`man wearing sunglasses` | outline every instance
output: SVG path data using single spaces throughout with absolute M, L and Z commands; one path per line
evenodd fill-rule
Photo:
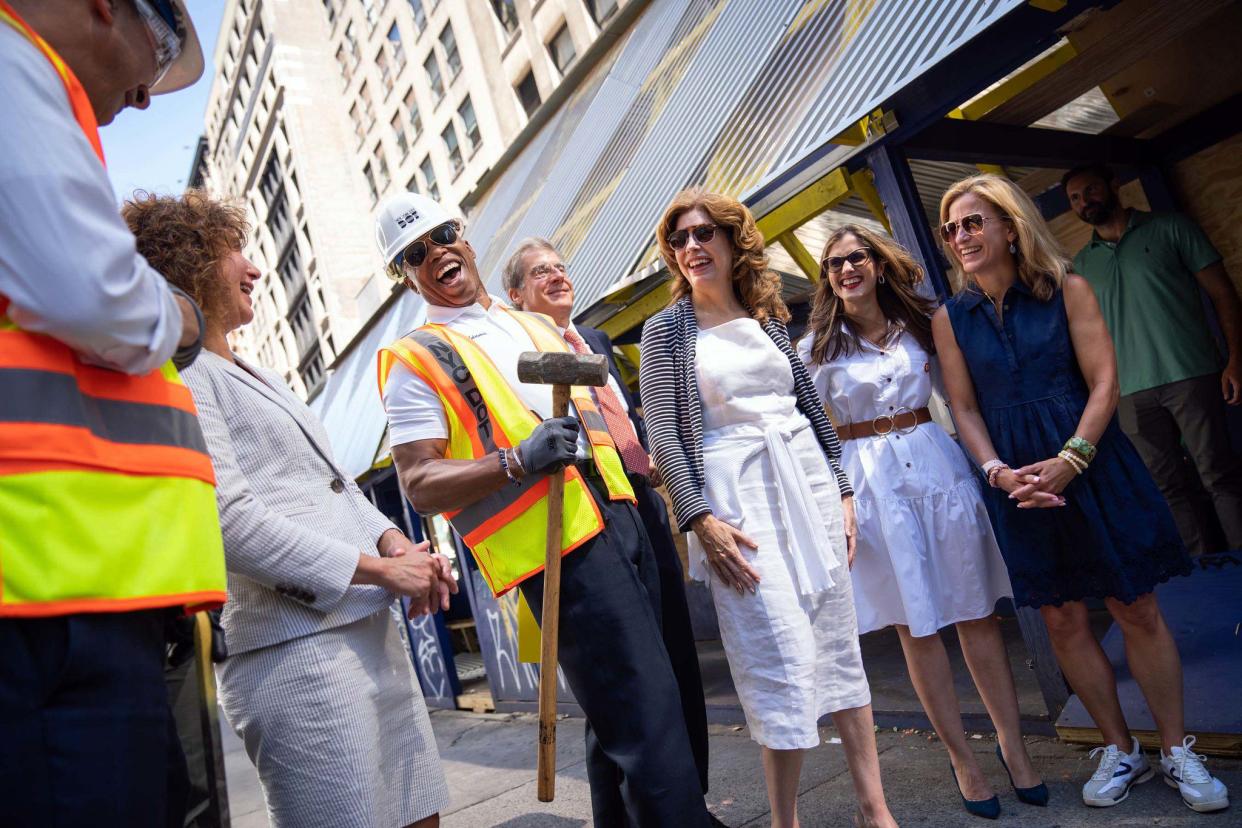
M 608 388 L 596 390 L 597 400 L 620 452 L 637 499 L 637 508 L 652 545 L 660 577 L 663 640 L 677 679 L 685 719 L 703 792 L 708 791 L 708 738 L 704 695 L 685 588 L 685 578 L 671 532 L 664 498 L 655 489 L 661 484 L 656 467 L 651 462 L 644 422 L 615 362 L 612 343 L 605 331 L 573 324 L 574 287 L 556 246 L 546 239 L 534 237 L 520 241 L 503 268 L 503 286 L 515 308 L 549 316 L 574 351 L 606 355 L 610 371 Z M 595 810 L 624 814 L 619 796 L 612 803 L 594 802 Z M 599 772 L 598 756 L 588 754 L 588 774 Z
M 390 277 L 418 293 L 426 302 L 426 324 L 380 351 L 379 371 L 393 457 L 405 495 L 420 514 L 444 513 L 470 550 L 485 581 L 498 597 L 516 586 L 527 605 L 538 612 L 542 602 L 548 472 L 566 468 L 559 661 L 575 699 L 586 714 L 592 806 L 597 826 L 709 826 L 674 671 L 661 640 L 661 586 L 656 561 L 638 513 L 622 454 L 627 446 L 612 439 L 608 413 L 597 397 L 575 390 L 569 417 L 552 418 L 551 386 L 521 383 L 517 377 L 517 358 L 522 351 L 570 351 L 561 331 L 546 316 L 515 311 L 483 288 L 472 246 L 462 236 L 462 224 L 431 199 L 410 192 L 391 197 L 379 207 L 375 233 Z M 554 266 L 549 278 L 561 278 Z
M 0 274 L 0 655 L 0 825 L 179 825 L 185 812 L 186 768 L 171 720 L 163 677 L 165 620 L 171 615 L 222 604 L 226 582 L 211 469 L 193 409 L 174 367 L 190 363 L 200 348 L 201 313 L 141 257 L 119 214 L 97 131 L 126 106 L 144 109 L 154 95 L 193 84 L 203 70 L 203 57 L 182 0 L 0 0 Z
M 1063 178 L 1063 188 L 1074 212 L 1095 230 L 1088 244 L 1075 256 L 1073 269 L 1089 281 L 1097 296 L 1116 349 L 1121 395 L 1117 411 L 1120 425 L 1137 448 L 1172 509 L 1182 538 L 1193 555 L 1213 552 L 1197 504 L 1204 489 L 1210 497 L 1229 549 L 1242 549 L 1242 462 L 1230 446 L 1225 405 L 1242 406 L 1242 304 L 1224 266 L 1222 257 L 1192 218 L 1176 212 L 1154 213 L 1123 207 L 1118 196 L 1119 184 L 1111 168 L 1096 164 L 1070 170 Z M 1223 359 L 1209 328 L 1200 290 L 1210 298 L 1226 342 L 1227 351 Z M 1185 453 L 1190 455 L 1199 477 L 1185 463 Z

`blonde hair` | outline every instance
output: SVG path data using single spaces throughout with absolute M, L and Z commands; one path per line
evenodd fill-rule
M 702 209 L 720 229 L 726 232 L 732 244 L 732 280 L 735 294 L 761 324 L 771 317 L 785 323 L 792 317 L 781 296 L 781 281 L 779 276 L 769 269 L 762 236 L 749 209 L 734 198 L 694 187 L 679 192 L 666 209 L 655 230 L 659 250 L 673 278 L 670 290 L 673 303 L 691 294 L 691 284 L 677 266 L 675 252 L 666 240 L 683 214 L 695 209 Z
M 1017 235 L 1015 257 L 1020 281 L 1040 300 L 1048 301 L 1062 285 L 1068 270 L 1067 256 L 1029 195 L 1009 179 L 991 174 L 980 174 L 958 181 L 945 192 L 940 203 L 940 223 L 946 223 L 952 203 L 967 194 L 973 194 L 992 204 Z M 953 267 L 954 292 L 960 292 L 973 284 L 973 279 L 963 271 L 950 242 L 942 242 L 946 256 Z
M 814 364 L 824 364 L 840 356 L 858 352 L 862 346 L 859 337 L 852 327 L 847 331 L 843 324 L 848 320 L 843 301 L 832 288 L 827 271 L 828 252 L 847 235 L 851 235 L 868 251 L 878 279 L 884 277 L 885 282 L 876 284 L 877 301 L 886 319 L 902 323 L 905 328 L 928 353 L 935 353 L 930 320 L 937 303 L 917 293 L 917 286 L 924 277 L 924 271 L 905 248 L 885 235 L 856 224 L 846 224 L 834 230 L 827 240 L 820 258 L 820 274 L 806 331 L 814 337 L 811 355 Z

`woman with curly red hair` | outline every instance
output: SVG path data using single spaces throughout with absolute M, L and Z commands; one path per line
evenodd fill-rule
M 819 744 L 818 719 L 830 713 L 840 733 L 859 800 L 859 825 L 895 826 L 883 796 L 867 680 L 862 667 L 848 567 L 855 535 L 851 487 L 840 465 L 841 446 L 784 326 L 790 315 L 780 295 L 780 279 L 768 269 L 763 240 L 748 209 L 733 198 L 692 188 L 675 196 L 656 228 L 657 243 L 673 278 L 672 304 L 645 323 L 639 383 L 655 462 L 667 483 L 678 524 L 688 535 L 691 576 L 709 584 L 733 680 L 753 737 L 761 745 L 773 826 L 796 826 L 798 784 L 804 751 Z

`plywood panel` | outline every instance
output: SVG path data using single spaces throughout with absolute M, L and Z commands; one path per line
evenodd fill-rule
M 1242 293 L 1242 133 L 1182 161 L 1173 170 L 1174 184 L 1179 199 L 1188 214 L 1198 222 L 1224 257 L 1225 266 L 1238 290 Z

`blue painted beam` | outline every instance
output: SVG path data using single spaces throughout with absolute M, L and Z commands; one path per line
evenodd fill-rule
M 923 268 L 940 300 L 944 301 L 951 293 L 939 245 L 927 223 L 917 189 L 904 150 L 892 144 L 884 144 L 867 153 L 866 161 L 873 173 L 875 186 L 889 219 L 893 237 L 907 249 Z

